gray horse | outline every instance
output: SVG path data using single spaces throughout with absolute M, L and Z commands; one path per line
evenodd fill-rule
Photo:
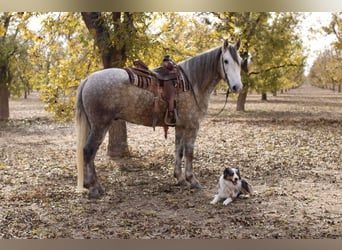
M 98 71 L 93 73 L 83 80 L 78 88 L 76 104 L 77 148 L 78 187 L 80 191 L 84 187 L 89 189 L 88 198 L 99 198 L 104 192 L 98 180 L 95 169 L 94 162 L 97 151 L 105 136 L 113 120 L 121 119 L 133 123 L 152 127 L 152 108 L 155 97 L 153 93 L 132 84 L 126 70 L 119 68 L 112 68 Z M 222 78 L 227 82 L 231 91 L 238 92 L 243 88 L 240 75 L 241 67 L 241 59 L 237 52 L 240 46 L 240 41 L 233 45 L 224 40 L 223 45 L 183 61 L 177 65 L 191 85 L 191 90 L 180 93 L 177 97 L 177 119 L 175 127 L 175 161 L 174 176 L 179 184 L 183 185 L 188 182 L 192 188 L 202 188 L 194 175 L 192 165 L 195 141 L 199 127 L 199 121 L 207 111 L 210 94 Z M 164 115 L 167 108 L 166 102 L 159 100 L 160 112 L 156 126 L 163 126 Z M 183 156 L 185 156 L 185 173 L 183 177 L 181 165 Z

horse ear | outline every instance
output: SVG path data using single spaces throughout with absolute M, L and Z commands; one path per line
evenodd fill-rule
M 239 39 L 234 46 L 237 52 L 239 50 L 241 42 L 240 39 Z
M 223 48 L 224 52 L 226 50 L 229 44 L 228 39 L 224 39 Z

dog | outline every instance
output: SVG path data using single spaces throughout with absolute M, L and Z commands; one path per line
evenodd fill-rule
M 227 205 L 233 201 L 242 194 L 249 195 L 253 194 L 252 193 L 252 188 L 250 184 L 245 180 L 241 178 L 239 169 L 237 168 L 225 168 L 222 175 L 220 176 L 218 184 L 218 194 L 214 196 L 214 198 L 210 203 L 215 205 L 218 201 L 223 200 L 224 200 L 222 204 Z

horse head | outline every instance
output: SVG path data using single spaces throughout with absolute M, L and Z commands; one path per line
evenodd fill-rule
M 221 74 L 222 78 L 227 82 L 232 92 L 240 92 L 243 86 L 240 73 L 241 71 L 241 66 L 242 60 L 238 53 L 238 51 L 240 47 L 240 40 L 239 40 L 233 45 L 229 44 L 228 40 L 226 39 L 223 44 L 222 49 L 221 57 L 222 61 Z

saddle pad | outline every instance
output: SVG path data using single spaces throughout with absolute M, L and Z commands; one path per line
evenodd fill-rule
M 153 91 L 153 87 L 152 84 L 155 83 L 153 84 L 159 83 L 159 87 L 163 87 L 165 83 L 171 83 L 173 87 L 178 91 L 176 92 L 185 92 L 189 90 L 190 88 L 189 84 L 184 78 L 182 73 L 180 72 L 170 79 L 168 80 L 161 80 L 155 76 L 153 72 L 149 71 L 147 71 L 132 67 L 127 67 L 129 68 L 124 68 L 128 74 L 129 76 L 130 82 L 137 87 Z

